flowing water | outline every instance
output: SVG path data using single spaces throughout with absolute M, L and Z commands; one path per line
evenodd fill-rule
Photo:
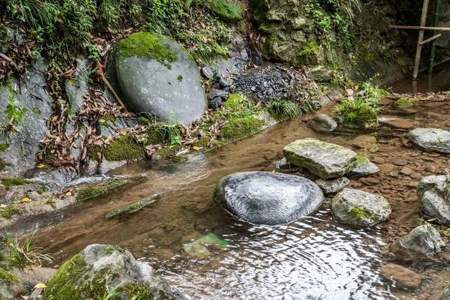
M 378 183 L 366 186 L 369 191 L 381 192 L 390 200 L 394 210 L 390 223 L 368 230 L 353 230 L 333 222 L 328 202 L 314 215 L 287 225 L 271 227 L 265 226 L 252 226 L 236 221 L 222 211 L 212 200 L 212 194 L 216 184 L 221 177 L 237 171 L 260 170 L 273 170 L 275 160 L 282 158 L 282 147 L 298 138 L 313 137 L 348 146 L 354 136 L 336 135 L 319 135 L 306 127 L 302 120 L 294 120 L 279 125 L 253 137 L 226 146 L 215 152 L 193 156 L 185 163 L 166 166 L 130 165 L 117 172 L 129 174 L 145 174 L 146 180 L 132 187 L 92 202 L 68 208 L 48 227 L 40 229 L 34 236 L 35 241 L 49 253 L 53 253 L 61 262 L 91 243 L 106 243 L 117 244 L 127 248 L 137 257 L 149 262 L 163 273 L 173 285 L 194 299 L 392 299 L 397 297 L 391 290 L 391 286 L 381 279 L 379 268 L 384 259 L 383 253 L 391 237 L 410 229 L 414 224 L 419 211 L 414 190 L 407 187 L 410 178 L 400 178 L 395 183 L 384 173 L 377 175 Z M 446 157 L 425 154 L 415 149 L 402 149 L 401 137 L 393 137 L 390 131 L 390 137 L 379 136 L 379 151 L 374 155 L 384 159 L 414 158 L 416 164 L 422 165 L 431 159 L 433 164 L 442 168 L 449 164 Z M 213 233 L 224 239 L 229 245 L 224 249 L 209 249 L 210 253 L 206 258 L 195 258 L 183 252 L 183 245 L 208 233 Z M 154 204 L 131 216 L 108 220 L 104 216 L 113 209 L 155 195 L 157 200 Z M 450 129 L 450 122 L 445 123 L 450 112 L 448 103 L 427 108 L 436 111 L 433 122 L 439 122 L 440 127 Z M 416 115 L 407 117 L 417 125 L 431 125 L 425 111 L 420 109 Z M 365 182 L 356 180 L 352 185 L 360 186 Z M 401 221 L 407 217 L 410 223 Z

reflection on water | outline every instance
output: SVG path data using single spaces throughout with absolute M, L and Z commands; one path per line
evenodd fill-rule
M 197 261 L 184 257 L 163 263 L 164 273 L 175 286 L 194 299 L 310 299 L 386 299 L 392 297 L 389 291 L 382 285 L 378 270 L 383 243 L 376 229 L 369 232 L 346 229 L 332 222 L 328 210 L 322 210 L 314 216 L 289 225 L 273 227 L 261 226 L 249 228 L 238 223 L 231 225 L 230 232 L 222 236 L 232 245 L 223 253 L 217 253 L 207 261 Z

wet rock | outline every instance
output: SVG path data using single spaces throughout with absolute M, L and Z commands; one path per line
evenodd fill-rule
M 115 61 L 115 68 L 120 89 L 124 97 L 125 104 L 133 111 L 139 113 L 149 113 L 162 120 L 187 125 L 201 118 L 207 107 L 206 99 L 200 78 L 200 74 L 195 63 L 183 48 L 171 39 L 149 33 L 142 32 L 134 34 L 120 42 L 116 48 Z
M 234 216 L 244 221 L 254 224 L 263 224 L 272 225 L 289 223 L 314 212 L 320 206 L 324 199 L 324 196 L 320 188 L 313 182 L 303 177 L 278 173 L 262 172 L 244 172 L 233 174 L 222 179 L 217 186 L 215 194 L 215 200 L 219 203 L 230 213 Z
M 360 155 L 358 155 L 356 163 L 354 168 L 350 171 L 349 176 L 352 177 L 363 177 L 372 175 L 378 173 L 380 170 L 377 165 L 372 162 L 367 158 Z
M 415 123 L 413 120 L 405 119 L 397 118 L 399 117 L 383 116 L 385 117 L 381 117 L 378 119 L 378 123 L 386 125 L 395 129 L 401 129 L 406 130 L 411 129 L 415 127 Z
M 350 180 L 346 177 L 342 177 L 334 180 L 324 180 L 320 179 L 316 181 L 316 183 L 323 191 L 326 195 L 336 194 L 337 193 L 341 191 L 350 184 Z
M 212 89 L 208 94 L 208 99 L 213 99 L 217 97 L 224 99 L 225 99 L 229 96 L 229 92 L 224 90 L 214 89 Z
M 450 225 L 450 177 L 445 175 L 441 175 L 439 176 L 429 176 L 422 178 L 418 186 L 418 195 L 421 201 L 422 205 L 422 209 L 425 215 L 436 220 L 439 224 Z
M 24 74 L 20 81 L 20 88 L 16 81 L 10 83 L 5 86 L 0 86 L 0 126 L 14 125 L 17 130 L 10 130 L 4 134 L 0 135 L 0 171 L 4 170 L 13 175 L 23 175 L 27 170 L 31 169 L 35 166 L 36 156 L 40 149 L 40 142 L 45 136 L 47 129 L 46 123 L 52 112 L 53 101 L 48 94 L 46 90 L 47 85 L 46 81 L 47 65 L 40 59 Z M 14 117 L 8 116 L 13 111 Z M 10 112 L 7 114 L 7 107 Z
M 88 83 L 89 77 L 88 60 L 81 57 L 76 60 L 77 61 L 77 65 L 75 73 L 75 78 L 72 80 L 67 80 L 65 84 L 65 89 L 71 108 L 74 112 L 78 112 L 83 104 L 86 96 L 88 92 Z
M 325 114 L 318 114 L 312 119 L 310 123 L 310 127 L 314 130 L 318 132 L 331 132 L 335 131 L 338 125 L 336 121 L 332 118 L 329 116 Z
M 298 167 L 295 166 L 289 163 L 286 159 L 287 158 L 284 158 L 276 162 L 275 163 L 275 167 L 277 170 L 288 171 L 298 171 Z
M 409 132 L 409 137 L 412 142 L 421 148 L 427 151 L 433 151 L 450 154 L 450 132 L 441 129 L 431 128 L 418 128 Z
M 390 281 L 394 283 L 396 287 L 404 289 L 415 289 L 419 288 L 422 282 L 423 278 L 422 276 L 411 270 L 402 266 L 395 264 L 385 264 L 381 269 L 381 274 L 385 279 Z
M 389 202 L 384 197 L 359 190 L 346 188 L 332 199 L 331 205 L 334 217 L 341 223 L 356 227 L 369 227 L 378 224 L 387 220 L 391 213 L 391 208 Z
M 440 253 L 445 244 L 441 237 L 439 232 L 435 228 L 429 224 L 425 224 L 415 228 L 409 233 L 394 243 L 391 249 L 393 253 L 397 255 L 401 259 L 407 261 L 412 261 L 433 259 L 435 255 Z
M 357 155 L 355 152 L 344 147 L 334 144 L 323 142 L 316 139 L 308 138 L 304 139 L 298 140 L 286 146 L 283 151 L 285 156 L 289 162 L 299 167 L 304 168 L 313 174 L 323 179 L 329 179 L 343 176 L 353 168 Z
M 76 255 L 62 265 L 54 277 L 48 282 L 43 299 L 49 300 L 54 299 L 62 300 L 77 299 L 93 299 L 102 298 L 105 292 L 114 290 L 117 299 L 176 299 L 176 293 L 168 285 L 165 281 L 155 274 L 154 270 L 147 264 L 136 260 L 131 253 L 116 246 L 96 244 L 87 246 L 82 252 Z
M 152 196 L 127 205 L 122 207 L 117 208 L 108 213 L 105 217 L 106 219 L 110 219 L 121 216 L 129 216 L 136 213 L 149 206 L 157 202 L 160 198 L 159 194 Z
M 216 110 L 224 105 L 225 101 L 225 99 L 221 97 L 216 97 L 212 99 L 208 102 L 208 107 L 212 109 Z

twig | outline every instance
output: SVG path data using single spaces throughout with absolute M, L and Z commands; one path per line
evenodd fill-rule
M 110 83 L 107 79 L 104 73 L 102 64 L 98 61 L 96 62 L 97 66 L 97 72 L 98 74 L 101 78 L 104 83 L 108 88 L 115 98 L 123 108 L 124 109 L 126 110 L 126 107 Z
M 0 52 L 0 57 L 9 62 L 16 68 L 18 68 L 17 64 L 9 57 L 6 55 Z

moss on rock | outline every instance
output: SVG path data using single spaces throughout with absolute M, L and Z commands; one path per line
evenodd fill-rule
M 369 222 L 373 220 L 374 219 L 374 215 L 368 210 L 363 207 L 352 207 L 349 212 L 355 219 L 362 221 L 367 221 Z
M 232 140 L 242 138 L 257 132 L 261 129 L 264 124 L 264 122 L 255 115 L 247 115 L 241 116 L 237 115 L 229 119 L 222 129 L 220 135 L 223 139 Z
M 114 179 L 109 181 L 102 183 L 98 185 L 81 187 L 78 191 L 76 198 L 76 202 L 85 202 L 97 198 L 126 185 L 130 182 L 124 179 Z
M 240 5 L 238 3 L 231 0 L 206 0 L 205 5 L 212 11 L 222 18 L 229 21 L 238 21 L 242 19 L 243 17 L 242 9 Z
M 8 188 L 8 187 L 25 185 L 30 183 L 30 181 L 26 179 L 19 177 L 10 177 L 6 178 L 3 178 L 0 180 L 2 184 L 3 185 Z
M 134 160 L 145 159 L 145 151 L 142 145 L 138 144 L 130 135 L 123 135 L 113 140 L 106 148 L 103 153 L 106 160 L 113 161 Z
M 118 54 L 122 57 L 132 57 L 149 58 L 154 59 L 163 64 L 169 67 L 171 63 L 175 62 L 177 60 L 177 56 L 164 41 L 164 37 L 153 33 L 145 32 L 139 32 L 133 34 L 126 38 L 122 40 L 118 44 Z
M 2 218 L 9 219 L 16 215 L 20 214 L 21 212 L 20 208 L 15 204 L 9 204 L 2 207 L 0 207 L 0 215 Z

